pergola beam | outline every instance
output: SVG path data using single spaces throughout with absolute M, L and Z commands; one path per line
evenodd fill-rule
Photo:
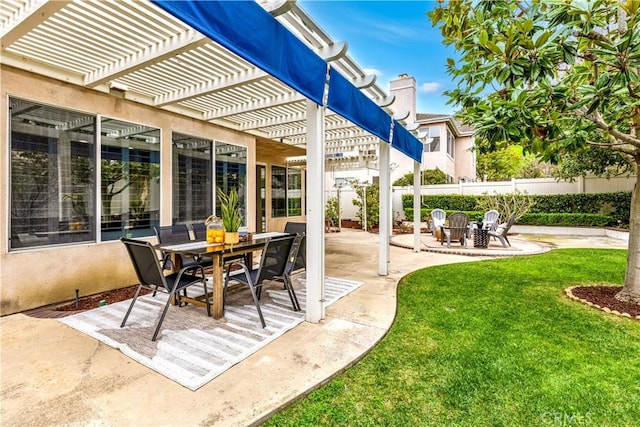
M 386 107 L 390 105 L 394 102 L 395 98 L 395 95 L 391 95 L 383 98 L 374 99 L 374 101 L 378 106 L 382 107 Z
M 245 72 L 213 79 L 197 85 L 193 85 L 158 96 L 155 102 L 155 106 L 162 107 L 171 104 L 183 102 L 192 99 L 210 95 L 242 86 L 265 79 L 270 78 L 269 74 L 255 67 Z M 344 55 L 346 51 L 346 43 L 340 42 L 317 49 L 318 55 L 327 61 L 333 61 L 338 59 Z M 219 117 L 219 112 L 211 112 L 206 120 L 211 120 Z M 304 97 L 297 97 L 293 102 L 301 101 L 305 99 Z M 265 104 L 265 108 L 282 104 Z M 241 114 L 248 111 L 241 110 L 231 114 Z
M 327 123 L 325 127 L 325 132 L 327 132 L 329 137 L 338 131 L 344 130 L 348 130 L 348 132 L 344 132 L 343 135 L 336 135 L 336 138 L 344 137 L 369 136 L 370 133 L 359 128 L 354 128 L 354 124 L 345 119 L 338 122 L 332 123 Z M 283 130 L 275 130 L 271 132 L 267 129 L 266 130 L 270 138 L 278 139 L 279 138 L 284 138 L 293 139 L 305 137 L 305 124 L 303 123 L 299 126 L 292 126 Z
M 345 56 L 347 52 L 348 46 L 347 42 L 341 41 L 343 42 L 337 42 L 327 46 L 323 46 L 322 48 L 318 49 L 317 53 L 326 61 L 329 62 L 335 61 Z
M 203 120 L 212 120 L 225 117 L 253 112 L 257 110 L 266 109 L 304 101 L 307 99 L 302 95 L 294 91 L 293 91 L 266 99 L 261 99 L 240 104 L 236 104 L 232 106 L 210 111 L 204 114 Z
M 260 4 L 265 11 L 269 12 L 272 16 L 276 17 L 281 15 L 287 12 L 293 8 L 296 4 L 296 0 L 257 0 L 258 4 Z
M 376 83 L 377 77 L 375 74 L 370 74 L 357 79 L 352 81 L 355 86 L 360 89 L 367 88 L 371 87 L 372 86 Z
M 344 144 L 343 148 L 346 150 L 352 147 L 356 148 L 373 145 L 377 146 L 379 138 L 369 134 L 370 135 L 363 136 L 343 137 L 327 135 L 325 137 L 327 148 L 334 148 L 338 146 L 333 143 L 339 143 Z M 301 145 L 306 144 L 306 140 L 303 138 L 297 138 L 293 139 L 289 139 L 288 142 L 293 145 Z
M 157 97 L 154 104 L 159 107 L 186 101 L 200 97 L 235 88 L 261 80 L 270 77 L 267 73 L 257 68 L 252 69 L 233 75 L 225 76 L 204 82 L 197 85 L 193 85 L 170 92 Z M 217 118 L 212 115 L 209 119 Z
M 85 85 L 88 87 L 94 87 L 108 82 L 158 63 L 182 53 L 187 52 L 210 43 L 209 39 L 200 34 L 194 30 L 190 29 L 182 33 L 158 43 L 147 47 L 87 74 L 85 78 Z
M 71 1 L 62 0 L 58 1 L 34 0 L 29 2 L 25 3 L 24 7 L 19 9 L 7 22 L 5 26 L 0 29 L 1 46 L 3 51 L 7 49 L 12 44 L 49 19 L 53 15 L 67 6 Z

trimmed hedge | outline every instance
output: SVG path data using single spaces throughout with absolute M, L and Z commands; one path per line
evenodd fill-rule
M 461 211 L 470 216 L 470 220 L 475 221 L 478 216 L 482 217 L 485 213 L 481 211 Z M 430 219 L 430 213 L 432 209 L 426 208 L 421 208 L 421 221 L 426 222 Z M 411 222 L 413 218 L 413 208 L 404 208 L 405 215 L 405 219 L 406 218 Z M 447 217 L 453 213 L 459 210 L 445 210 Z
M 530 195 L 536 201 L 530 211 L 516 222 L 522 225 L 549 225 L 572 226 L 613 226 L 629 224 L 629 220 L 631 201 L 631 192 L 615 192 L 613 193 L 576 194 L 546 195 Z M 477 201 L 481 198 L 490 196 L 464 195 L 431 195 L 422 197 L 421 219 L 429 218 L 430 211 L 437 207 L 446 211 L 448 215 L 456 211 L 466 212 L 473 219 L 484 213 L 477 211 Z M 405 218 L 413 218 L 413 194 L 402 194 L 402 201 Z
M 611 216 L 625 224 L 629 224 L 629 219 L 631 203 L 631 192 L 616 192 L 614 193 L 580 194 L 546 195 L 539 195 L 533 196 L 536 202 L 530 211 L 532 213 L 546 213 L 550 212 L 559 213 L 584 213 L 606 215 Z
M 617 225 L 617 222 L 608 215 L 592 214 L 578 213 L 552 213 L 548 214 L 542 213 L 527 213 L 517 221 L 518 224 L 525 225 L 541 225 L 546 226 L 550 225 L 559 226 L 572 226 L 595 227 L 601 227 Z
M 444 210 L 461 211 L 471 211 L 476 208 L 477 198 L 482 196 L 458 195 L 434 195 L 430 196 L 422 196 L 422 207 L 427 209 L 429 212 L 436 207 Z M 402 200 L 403 208 L 413 208 L 413 194 L 402 194 Z
M 618 226 L 617 221 L 608 215 L 577 213 L 552 213 L 548 214 L 542 213 L 527 213 L 517 221 L 517 224 L 524 225 L 537 225 L 546 226 L 550 225 L 557 226 L 572 226 L 595 227 Z M 479 217 L 482 217 L 484 213 L 480 211 L 461 211 L 469 215 L 471 220 L 475 220 Z M 426 222 L 430 219 L 430 209 L 421 209 L 421 221 Z M 406 218 L 411 221 L 413 217 L 413 209 L 407 207 L 405 211 Z M 451 214 L 458 211 L 451 210 L 446 212 L 448 217 Z

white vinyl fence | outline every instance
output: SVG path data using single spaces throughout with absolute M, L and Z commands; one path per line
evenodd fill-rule
M 632 191 L 636 181 L 636 176 L 629 177 L 617 177 L 609 179 L 595 177 L 577 178 L 574 182 L 558 181 L 553 178 L 523 179 L 513 179 L 509 181 L 489 182 L 461 182 L 457 184 L 435 185 L 422 186 L 421 195 L 454 194 L 472 195 L 513 193 L 517 191 L 529 194 L 560 194 L 583 193 L 603 193 L 623 191 Z M 357 208 L 351 201 L 357 197 L 356 191 L 362 194 L 362 188 L 354 189 L 350 187 L 342 187 L 339 192 L 341 219 L 357 219 Z M 413 186 L 392 188 L 392 211 L 395 219 L 405 219 L 402 207 L 402 194 L 413 194 Z M 326 191 L 326 197 L 335 197 L 339 195 L 336 188 Z

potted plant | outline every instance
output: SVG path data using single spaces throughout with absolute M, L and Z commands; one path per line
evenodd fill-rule
M 234 244 L 239 242 L 239 227 L 241 226 L 243 218 L 238 209 L 239 201 L 239 197 L 237 191 L 232 188 L 228 195 L 224 193 L 221 189 L 218 189 L 218 199 L 220 203 L 221 220 L 225 230 L 225 243 Z

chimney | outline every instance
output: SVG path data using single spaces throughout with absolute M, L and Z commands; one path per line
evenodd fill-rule
M 400 112 L 409 111 L 409 115 L 406 120 L 409 125 L 415 122 L 416 112 L 416 97 L 417 87 L 415 78 L 403 73 L 396 79 L 390 81 L 390 95 L 395 96 L 395 100 L 391 105 L 391 107 L 394 112 Z

